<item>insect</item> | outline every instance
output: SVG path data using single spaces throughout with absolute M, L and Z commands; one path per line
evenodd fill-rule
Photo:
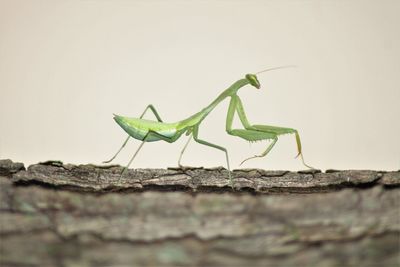
M 312 168 L 304 162 L 301 143 L 299 134 L 296 129 L 265 125 L 252 125 L 248 120 L 241 100 L 237 94 L 238 90 L 247 85 L 260 89 L 260 83 L 256 75 L 263 72 L 294 66 L 283 66 L 264 70 L 253 74 L 246 74 L 244 78 L 238 80 L 225 90 L 213 101 L 207 106 L 195 114 L 178 122 L 170 123 L 163 122 L 157 111 L 152 104 L 148 105 L 139 118 L 126 117 L 114 114 L 114 119 L 128 134 L 128 136 L 114 156 L 109 160 L 102 163 L 109 163 L 118 155 L 125 146 L 131 137 L 142 141 L 138 148 L 123 171 L 121 175 L 127 170 L 145 142 L 164 141 L 172 143 L 179 139 L 184 133 L 189 137 L 179 156 L 178 166 L 182 168 L 181 162 L 182 156 L 192 138 L 198 143 L 204 145 L 223 151 L 225 153 L 230 183 L 233 188 L 232 176 L 230 169 L 228 152 L 226 148 L 209 142 L 199 138 L 199 126 L 212 110 L 220 103 L 224 100 L 229 97 L 230 101 L 226 121 L 226 132 L 231 135 L 239 137 L 251 142 L 263 140 L 271 140 L 271 142 L 261 154 L 247 158 L 240 163 L 240 165 L 249 160 L 254 158 L 266 156 L 277 142 L 279 136 L 285 134 L 294 134 L 296 139 L 298 153 L 296 157 L 300 156 L 303 164 L 308 168 Z M 235 113 L 237 113 L 244 129 L 233 129 L 232 126 Z M 144 119 L 142 118 L 149 109 L 156 117 L 157 121 Z

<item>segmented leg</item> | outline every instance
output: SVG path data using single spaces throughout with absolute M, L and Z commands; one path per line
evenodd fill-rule
M 180 153 L 180 156 L 178 161 L 178 165 L 180 168 L 184 168 L 183 167 L 180 162 L 181 162 L 181 161 L 183 154 L 187 147 L 189 143 L 192 138 L 192 135 L 190 135 L 184 147 Z
M 163 140 L 169 143 L 175 142 L 180 136 L 181 135 L 179 132 L 175 134 L 175 135 L 171 137 L 167 137 L 158 133 L 153 131 L 149 131 L 143 139 L 142 143 L 140 145 L 131 158 L 126 167 L 124 167 L 123 172 L 122 170 L 121 176 L 124 174 L 131 164 L 135 158 L 136 156 L 143 146 L 146 141 L 147 143 L 147 139 L 153 136 L 155 136 L 162 140 Z
M 162 120 L 158 113 L 152 104 L 151 104 L 147 106 L 144 111 L 139 118 L 141 119 L 145 114 L 148 109 L 150 109 L 156 117 L 159 122 L 162 122 Z
M 245 113 L 241 100 L 238 96 L 232 96 L 228 111 L 227 119 L 226 124 L 226 130 L 229 134 L 237 136 L 249 141 L 272 140 L 272 142 L 263 153 L 246 159 L 240 164 L 242 164 L 246 161 L 258 157 L 262 157 L 266 156 L 275 144 L 279 135 L 288 134 L 295 134 L 297 146 L 298 153 L 296 157 L 301 156 L 302 163 L 309 168 L 313 168 L 306 164 L 303 157 L 301 144 L 300 137 L 297 130 L 290 128 L 278 127 L 274 126 L 262 125 L 250 125 Z M 236 111 L 245 129 L 232 129 L 233 118 Z
M 150 109 L 156 117 L 159 122 L 163 122 L 162 121 L 158 113 L 152 104 L 151 104 L 147 106 L 141 115 L 140 118 L 142 118 L 145 114 L 148 109 Z M 130 137 L 129 134 L 126 139 L 123 143 L 122 145 L 117 152 L 110 160 L 104 161 L 102 162 L 104 163 L 108 163 L 115 159 L 115 158 L 121 151 L 124 148 L 128 141 Z
M 296 129 L 280 127 L 264 125 L 253 125 L 251 126 L 260 131 L 264 131 L 266 132 L 275 133 L 278 137 L 278 135 L 289 134 L 293 134 L 295 135 L 298 153 L 295 158 L 300 157 L 304 166 L 305 166 L 312 169 L 314 168 L 304 162 L 304 158 L 302 152 L 302 147 L 300 137 L 298 132 Z
M 106 161 L 103 161 L 103 163 L 109 163 L 115 159 L 115 158 L 121 151 L 125 146 L 127 143 L 130 137 L 129 134 L 128 136 L 125 141 L 124 141 L 122 145 L 116 153 L 112 158 Z
M 215 148 L 224 152 L 225 152 L 227 165 L 229 178 L 230 184 L 233 189 L 233 182 L 230 167 L 229 162 L 229 158 L 227 150 L 224 147 L 216 145 L 200 139 L 198 137 L 198 126 L 195 126 L 193 130 L 193 137 L 195 141 L 201 144 Z
M 274 133 L 265 132 L 261 131 L 244 129 L 232 129 L 228 131 L 228 134 L 235 136 L 237 136 L 251 142 L 259 141 L 264 140 L 272 140 L 272 142 L 263 153 L 248 158 L 242 161 L 240 164 L 241 165 L 246 161 L 254 158 L 266 156 L 274 146 L 278 139 L 276 134 Z
M 271 143 L 270 144 L 264 152 L 259 155 L 255 155 L 251 157 L 245 159 L 239 164 L 241 165 L 245 162 L 251 159 L 257 158 L 259 157 L 263 157 L 267 155 L 276 143 L 278 139 L 277 136 L 274 136 Z M 263 140 L 268 140 L 272 138 L 270 137 L 268 137 Z M 268 135 L 270 135 L 269 133 Z

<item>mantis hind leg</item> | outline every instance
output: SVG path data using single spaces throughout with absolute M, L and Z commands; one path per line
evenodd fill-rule
M 111 159 L 104 161 L 102 162 L 105 163 L 109 163 L 115 159 L 116 157 L 121 151 L 125 146 L 127 143 L 130 137 L 129 134 L 128 136 L 125 140 L 122 145 L 116 153 Z
M 226 148 L 223 147 L 215 144 L 213 144 L 204 140 L 199 139 L 198 136 L 198 126 L 195 126 L 193 130 L 193 139 L 197 142 L 204 145 L 215 148 L 224 152 L 225 152 L 227 165 L 229 178 L 230 184 L 233 189 L 233 182 L 230 168 L 228 152 L 227 152 Z
M 162 121 L 158 113 L 152 104 L 151 104 L 147 106 L 143 112 L 140 117 L 140 119 L 144 116 L 148 109 L 150 109 L 156 117 L 159 122 L 163 122 Z M 130 138 L 129 134 L 125 140 L 122 145 L 116 153 L 112 158 L 106 161 L 103 161 L 103 163 L 108 163 L 114 160 L 116 156 L 120 153 L 127 143 Z
M 180 136 L 180 134 L 178 133 L 171 137 L 167 137 L 158 133 L 154 131 L 149 131 L 145 136 L 142 141 L 142 142 L 131 158 L 126 167 L 124 167 L 123 172 L 122 170 L 121 176 L 124 174 L 131 164 L 143 146 L 146 141 L 147 143 L 147 139 L 153 136 L 155 136 L 162 140 L 167 142 L 170 143 L 175 142 Z
M 145 109 L 139 118 L 141 119 L 145 114 L 148 109 L 150 109 L 153 113 L 159 122 L 162 122 L 162 120 L 157 111 L 152 104 L 149 104 Z

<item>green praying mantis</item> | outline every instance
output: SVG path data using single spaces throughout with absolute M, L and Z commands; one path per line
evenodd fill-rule
M 123 171 L 121 175 L 127 170 L 136 156 L 143 146 L 145 142 L 152 142 L 161 140 L 172 143 L 179 139 L 184 133 L 189 137 L 179 156 L 178 166 L 182 168 L 181 162 L 182 156 L 188 145 L 192 137 L 198 143 L 204 145 L 223 151 L 226 157 L 226 162 L 231 186 L 233 186 L 232 176 L 230 168 L 228 150 L 223 147 L 198 138 L 200 125 L 213 109 L 226 98 L 231 97 L 226 120 L 226 132 L 231 135 L 239 137 L 251 142 L 263 140 L 271 140 L 271 142 L 265 150 L 260 154 L 245 159 L 239 164 L 241 165 L 248 160 L 266 156 L 271 150 L 278 140 L 278 136 L 285 134 L 294 134 L 296 139 L 298 153 L 296 157 L 300 156 L 303 164 L 309 168 L 313 168 L 305 163 L 299 134 L 297 130 L 290 128 L 265 125 L 252 125 L 248 120 L 241 100 L 237 94 L 238 90 L 247 85 L 260 89 L 260 83 L 256 75 L 264 72 L 294 66 L 282 66 L 265 70 L 252 74 L 246 74 L 244 78 L 238 80 L 225 90 L 213 101 L 207 106 L 200 111 L 185 119 L 172 123 L 163 122 L 156 109 L 151 104 L 147 106 L 139 118 L 126 117 L 114 114 L 114 119 L 128 134 L 128 136 L 114 156 L 109 160 L 102 163 L 109 163 L 118 155 L 125 146 L 131 137 L 136 139 L 142 141 L 138 148 Z M 244 129 L 233 129 L 232 126 L 235 113 L 237 113 Z M 148 110 L 151 110 L 158 121 L 142 119 Z

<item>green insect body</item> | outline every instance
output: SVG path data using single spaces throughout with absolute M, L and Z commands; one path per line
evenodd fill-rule
M 177 135 L 178 131 L 180 137 L 184 131 L 179 131 L 177 128 L 178 123 L 166 123 L 144 119 L 123 117 L 125 116 L 114 115 L 114 120 L 132 137 L 139 140 L 144 140 L 149 131 L 153 131 L 163 136 L 170 138 Z M 159 136 L 153 135 L 147 136 L 146 142 L 152 142 L 161 140 Z
M 218 104 L 230 96 L 230 102 L 227 115 L 226 124 L 226 132 L 231 135 L 236 136 L 251 142 L 265 140 L 270 140 L 272 141 L 268 146 L 265 151 L 260 154 L 243 160 L 241 164 L 250 159 L 266 156 L 276 143 L 279 135 L 288 134 L 295 134 L 298 153 L 296 157 L 300 155 L 304 165 L 309 168 L 312 168 L 304 162 L 300 138 L 297 130 L 290 128 L 279 127 L 266 125 L 251 125 L 246 116 L 241 100 L 237 94 L 238 90 L 247 85 L 251 85 L 259 90 L 260 84 L 257 78 L 256 74 L 247 74 L 244 78 L 237 81 L 224 91 L 211 103 L 199 112 L 183 120 L 173 123 L 164 123 L 153 105 L 148 105 L 142 114 L 139 118 L 134 118 L 116 115 L 114 113 L 114 120 L 128 133 L 128 137 L 114 156 L 109 160 L 103 163 L 111 162 L 119 153 L 127 143 L 130 137 L 143 141 L 123 171 L 127 170 L 145 142 L 152 142 L 161 140 L 172 143 L 179 139 L 183 134 L 190 135 L 189 138 L 180 154 L 178 165 L 182 167 L 180 163 L 183 154 L 192 136 L 195 141 L 201 144 L 218 149 L 225 153 L 230 183 L 233 188 L 233 182 L 230 169 L 228 151 L 223 147 L 198 138 L 199 129 L 199 125 Z M 235 113 L 237 113 L 244 129 L 233 129 L 232 126 Z M 149 108 L 156 117 L 158 121 L 144 119 L 142 118 Z M 263 72 L 284 67 L 269 69 L 262 71 Z

